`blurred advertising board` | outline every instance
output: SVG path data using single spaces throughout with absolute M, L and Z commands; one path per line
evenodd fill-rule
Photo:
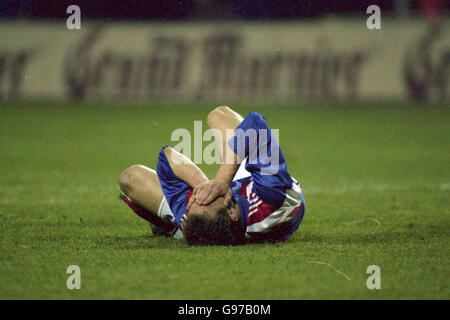
M 249 100 L 297 101 L 303 99 L 354 99 L 377 98 L 411 99 L 437 101 L 449 100 L 450 36 L 450 22 L 446 20 L 432 23 L 424 20 L 405 20 L 383 19 L 381 30 L 369 30 L 364 20 L 332 18 L 306 22 L 235 23 L 230 22 L 214 23 L 152 23 L 98 22 L 90 21 L 82 22 L 81 30 L 69 30 L 63 21 L 49 23 L 36 21 L 20 22 L 0 22 L 0 99 L 27 98 L 50 98 L 80 100 L 94 99 L 105 100 L 212 100 L 216 101 Z

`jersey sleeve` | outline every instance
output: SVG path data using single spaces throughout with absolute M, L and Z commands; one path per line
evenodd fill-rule
M 263 116 L 253 111 L 245 118 L 235 130 L 232 138 L 227 141 L 229 145 L 241 161 L 247 158 L 247 162 L 245 166 L 246 170 L 249 171 L 254 182 L 253 188 L 257 196 L 266 203 L 273 205 L 281 205 L 286 197 L 286 189 L 292 188 L 292 179 L 288 172 L 284 156 L 272 131 L 267 124 Z
M 164 152 L 164 149 L 168 146 L 164 146 L 160 152 L 158 157 L 158 161 L 156 170 L 160 183 L 163 193 L 171 210 L 175 217 L 175 219 L 179 226 L 187 208 L 188 196 L 192 193 L 192 188 L 185 182 L 176 177 L 172 169 Z

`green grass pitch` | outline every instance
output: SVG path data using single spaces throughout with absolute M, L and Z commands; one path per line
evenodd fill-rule
M 306 215 L 298 231 L 286 242 L 275 244 L 257 244 L 234 247 L 190 247 L 177 240 L 153 237 L 148 225 L 118 200 L 118 174 L 129 165 L 139 163 L 155 168 L 157 155 L 162 145 L 169 144 L 172 130 L 179 128 L 193 129 L 193 120 L 205 120 L 210 104 L 170 103 L 137 104 L 69 104 L 46 102 L 3 103 L 0 108 L 0 299 L 369 299 L 449 299 L 450 163 L 450 113 L 448 108 L 426 105 L 362 102 L 348 108 L 349 103 L 237 104 L 230 105 L 245 115 L 252 110 L 262 113 L 271 127 L 280 129 L 280 144 L 287 159 L 289 173 L 300 181 L 306 197 Z M 78 265 L 81 270 L 81 290 L 67 290 L 68 265 Z M 369 290 L 366 285 L 369 265 L 378 265 L 381 270 L 381 290 Z M 218 167 L 199 165 L 210 178 Z

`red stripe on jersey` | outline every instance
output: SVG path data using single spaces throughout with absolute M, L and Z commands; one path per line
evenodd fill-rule
M 191 197 L 193 193 L 193 189 L 190 189 L 187 194 L 185 201 L 186 205 L 188 204 Z M 186 209 L 183 215 L 184 215 L 184 216 L 188 214 L 189 211 L 187 207 Z
M 247 182 L 243 183 L 239 191 L 240 194 L 244 196 L 246 196 L 246 191 L 247 187 L 253 180 L 250 178 Z
M 303 205 L 303 203 L 299 203 L 301 204 L 295 208 L 288 216 L 289 217 L 295 216 L 301 209 Z
M 183 229 L 184 221 L 186 218 L 189 212 L 189 210 L 187 207 L 181 219 L 180 220 L 180 229 Z M 193 189 L 190 189 L 187 194 L 185 201 L 186 205 L 188 204 L 190 199 L 193 194 Z
M 248 218 L 248 222 L 247 226 L 249 226 L 255 223 L 261 222 L 271 214 L 277 210 L 281 205 L 279 206 L 274 206 L 264 202 L 257 207 L 256 208 L 256 212 L 254 208 L 252 211 L 253 212 Z

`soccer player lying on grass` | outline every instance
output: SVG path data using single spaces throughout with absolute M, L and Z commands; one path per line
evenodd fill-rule
M 240 244 L 250 241 L 275 241 L 288 239 L 298 228 L 304 215 L 305 205 L 303 194 L 298 182 L 289 175 L 284 157 L 272 132 L 260 114 L 252 112 L 244 119 L 239 114 L 227 107 L 218 107 L 208 114 L 207 120 L 208 126 L 214 131 L 215 142 L 221 158 L 221 165 L 214 179 L 210 180 L 191 160 L 171 147 L 163 147 L 159 155 L 156 171 L 141 165 L 131 166 L 120 175 L 119 184 L 123 193 L 121 197 L 135 213 L 150 222 L 154 234 L 158 234 L 176 238 L 185 238 L 189 244 Z

